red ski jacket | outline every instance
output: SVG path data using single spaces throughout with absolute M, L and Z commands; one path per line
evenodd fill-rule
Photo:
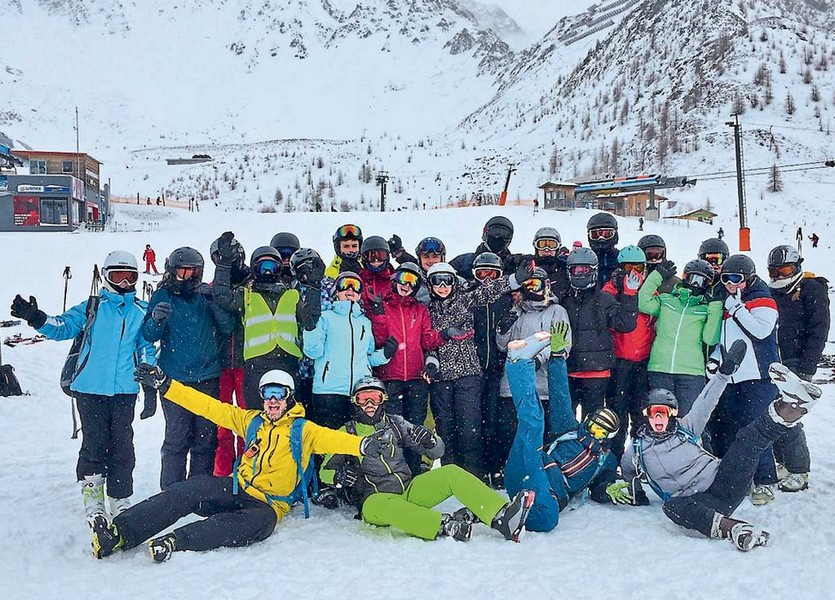
M 424 353 L 435 349 L 443 345 L 444 341 L 439 332 L 432 328 L 430 315 L 426 307 L 418 302 L 412 297 L 404 297 L 391 293 L 384 303 L 385 313 L 381 315 L 371 315 L 373 332 L 377 345 L 381 346 L 390 335 L 396 338 L 399 344 L 398 350 L 388 363 L 375 369 L 375 375 L 383 380 L 409 381 L 420 378 L 424 365 Z
M 394 269 L 389 265 L 386 269 L 379 273 L 376 273 L 366 268 L 362 269 L 359 274 L 363 284 L 362 301 L 366 314 L 370 314 L 370 302 L 372 298 L 377 297 L 385 299 L 389 296 L 393 294 L 392 287 L 391 278 L 394 273 Z
M 648 359 L 656 333 L 655 328 L 655 318 L 638 311 L 636 326 L 632 332 L 624 333 L 612 330 L 615 356 L 621 359 L 637 362 Z M 627 290 L 619 293 L 613 280 L 611 279 L 603 286 L 602 291 L 608 293 L 619 300 L 621 294 L 637 295 L 637 291 L 631 292 Z

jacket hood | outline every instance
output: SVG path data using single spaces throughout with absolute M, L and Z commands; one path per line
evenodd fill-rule
M 350 313 L 355 316 L 363 315 L 360 301 L 336 300 L 333 302 L 332 309 L 334 313 L 341 315 L 346 315 Z
M 546 299 L 542 300 L 523 300 L 520 305 L 522 312 L 540 312 L 547 308 L 551 303 L 550 299 L 546 297 Z
M 122 294 L 116 293 L 103 287 L 100 291 L 100 296 L 115 305 L 122 305 L 134 302 L 136 295 L 135 291 Z

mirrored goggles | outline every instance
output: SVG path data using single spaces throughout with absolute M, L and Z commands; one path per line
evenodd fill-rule
M 558 240 L 550 238 L 540 238 L 534 241 L 534 247 L 539 250 L 556 250 L 559 248 L 560 244 Z
M 593 268 L 589 265 L 584 265 L 571 265 L 568 270 L 570 275 L 575 276 L 587 276 L 592 274 Z
M 588 231 L 588 236 L 590 240 L 597 241 L 605 241 L 612 240 L 615 236 L 616 230 L 612 228 L 598 228 L 596 229 L 592 229 Z
M 643 273 L 646 267 L 645 263 L 622 263 L 621 266 L 626 272 L 633 271 L 640 273 Z
M 704 275 L 700 273 L 686 273 L 684 277 L 684 281 L 689 287 L 697 289 L 701 289 L 706 288 L 710 284 L 711 280 Z
M 429 277 L 429 282 L 431 286 L 436 287 L 451 287 L 455 284 L 456 277 L 453 273 L 435 273 Z
M 198 278 L 202 275 L 200 267 L 188 266 L 184 266 L 182 267 L 177 267 L 175 270 L 175 275 L 176 279 L 183 281 L 193 278 Z
M 714 266 L 720 266 L 725 261 L 728 256 L 723 253 L 718 252 L 714 253 L 703 253 L 699 257 Z
M 419 279 L 418 275 L 412 272 L 408 271 L 397 271 L 393 278 L 396 283 L 407 286 L 415 287 L 418 285 Z
M 796 274 L 797 265 L 792 264 L 783 265 L 771 267 L 768 268 L 768 272 L 771 279 L 782 279 L 791 277 Z
M 595 438 L 599 440 L 610 438 L 614 437 L 618 431 L 612 431 L 594 422 L 590 422 L 587 427 L 590 434 Z
M 363 256 L 367 262 L 384 262 L 389 259 L 389 254 L 387 251 L 380 249 L 366 251 Z
M 256 272 L 261 275 L 270 274 L 274 274 L 278 272 L 280 268 L 279 263 L 275 260 L 271 258 L 265 258 L 260 260 L 256 264 Z
M 262 400 L 274 400 L 279 401 L 288 399 L 292 395 L 292 391 L 286 386 L 279 384 L 270 383 L 262 386 L 259 390 Z
M 444 252 L 444 244 L 438 238 L 430 237 L 422 240 L 419 244 L 416 251 L 417 255 L 426 255 L 432 253 L 434 253 L 441 256 Z
M 336 283 L 336 291 L 341 292 L 351 290 L 357 293 L 361 293 L 362 289 L 362 281 L 355 277 L 343 277 L 338 279 Z
M 475 278 L 481 281 L 488 279 L 494 280 L 499 278 L 502 273 L 501 271 L 495 268 L 491 267 L 483 267 L 475 269 L 474 274 Z
M 370 404 L 376 406 L 381 405 L 386 399 L 386 394 L 378 390 L 363 390 L 353 395 L 351 399 L 352 403 L 360 407 L 364 407 Z
M 677 410 L 671 407 L 664 405 L 652 405 L 646 408 L 645 408 L 643 412 L 645 416 L 651 419 L 659 416 L 663 416 L 668 418 L 673 417 L 677 415 Z
M 542 293 L 545 288 L 545 280 L 538 278 L 533 278 L 524 282 L 523 285 L 529 292 L 540 294 L 538 293 Z
M 351 238 L 358 239 L 362 237 L 362 233 L 361 229 L 356 225 L 350 224 L 346 224 L 339 227 L 336 232 L 335 237 L 339 239 Z
M 117 286 L 121 285 L 123 282 L 127 282 L 128 284 L 133 285 L 138 281 L 138 272 L 131 270 L 107 270 L 107 278 L 109 282 Z
M 729 284 L 738 285 L 742 283 L 745 278 L 743 274 L 735 273 L 721 273 L 720 279 L 723 284 Z
M 665 258 L 666 252 L 664 248 L 660 247 L 649 247 L 644 250 L 646 258 L 648 263 L 655 263 L 662 262 Z
M 283 260 L 289 260 L 292 255 L 297 250 L 289 247 L 280 247 L 276 249 Z

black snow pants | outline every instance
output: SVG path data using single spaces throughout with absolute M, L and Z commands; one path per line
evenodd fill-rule
M 569 376 L 568 380 L 569 384 L 569 390 L 572 402 L 572 408 L 575 412 L 578 405 L 582 406 L 582 414 L 583 418 L 596 410 L 605 406 L 610 377 L 600 378 L 579 378 Z
M 442 464 L 455 464 L 480 478 L 484 475 L 482 464 L 482 418 L 481 395 L 481 378 L 477 376 L 465 376 L 454 380 L 433 382 L 431 386 L 431 406 L 438 433 L 445 442 L 445 453 L 442 459 Z
M 631 435 L 633 439 L 641 421 L 640 406 L 649 389 L 647 371 L 648 359 L 643 361 L 632 361 L 617 357 L 615 369 L 609 383 L 609 407 L 616 412 L 620 420 L 620 427 L 611 444 L 611 450 L 619 464 L 622 456 L 629 426 L 629 419 L 631 418 Z
M 390 380 L 384 381 L 388 397 L 386 405 L 386 413 L 399 415 L 414 425 L 424 425 L 427 417 L 429 397 L 428 385 L 422 378 L 408 381 Z M 420 465 L 422 459 L 421 455 L 406 447 L 404 452 L 407 463 L 414 476 L 421 474 Z

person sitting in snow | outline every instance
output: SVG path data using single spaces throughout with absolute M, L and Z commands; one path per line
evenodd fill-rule
M 323 483 L 336 485 L 351 503 L 356 505 L 363 520 L 373 525 L 394 527 L 412 536 L 428 540 L 449 536 L 458 541 L 469 541 L 476 518 L 499 532 L 508 540 L 518 541 L 536 494 L 526 489 L 519 490 L 509 502 L 474 476 L 455 465 L 445 465 L 413 477 L 403 451 L 408 448 L 433 460 L 440 458 L 444 452 L 444 442 L 423 425 L 414 425 L 400 416 L 387 414 L 384 405 L 388 398 L 384 384 L 378 378 L 366 377 L 357 382 L 352 393 L 353 416 L 340 430 L 349 433 L 369 436 L 384 433 L 384 439 L 390 443 L 392 450 L 384 455 L 359 457 L 339 454 L 326 457 L 320 472 Z M 458 499 L 466 507 L 451 514 L 441 514 L 433 507 L 451 497 Z

